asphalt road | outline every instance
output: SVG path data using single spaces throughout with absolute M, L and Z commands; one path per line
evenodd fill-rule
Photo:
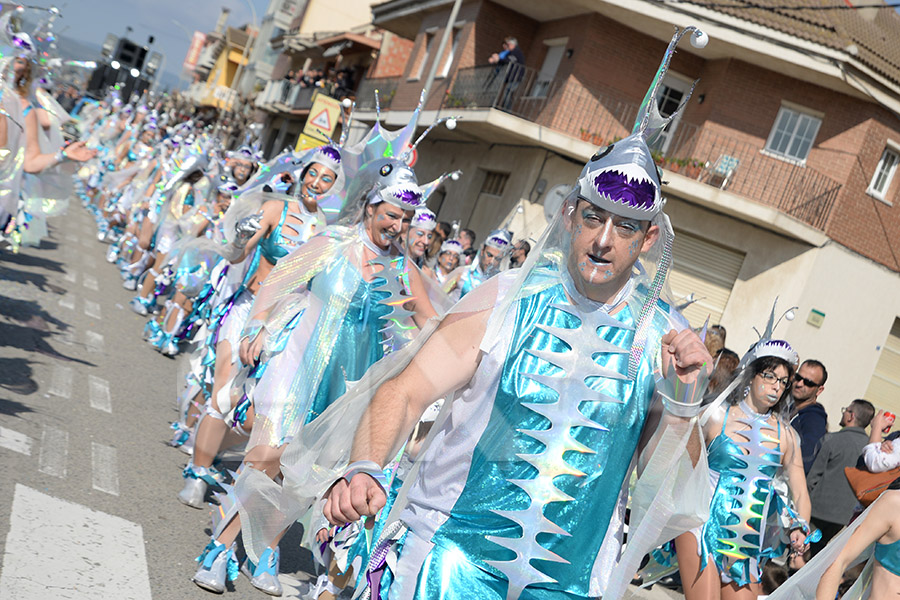
M 167 445 L 179 382 L 177 362 L 153 352 L 139 337 L 145 321 L 126 307 L 133 293 L 123 289 L 117 270 L 103 260 L 106 246 L 97 241 L 92 217 L 74 203 L 67 215 L 50 220 L 50 235 L 39 248 L 26 248 L 19 254 L 0 253 L 0 557 L 0 598 L 5 600 L 102 599 L 169 600 L 209 599 L 213 596 L 188 581 L 196 567 L 195 559 L 209 540 L 209 511 L 188 508 L 176 500 L 187 456 Z M 312 570 L 309 554 L 298 547 L 299 531 L 291 531 L 282 542 L 281 577 L 287 598 L 298 598 Z M 242 575 L 225 593 L 225 597 L 265 599 Z M 635 597 L 658 599 L 682 597 L 658 587 L 650 591 L 635 591 Z

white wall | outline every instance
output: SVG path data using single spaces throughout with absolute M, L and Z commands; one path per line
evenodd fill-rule
M 802 359 L 817 358 L 829 369 L 829 379 L 820 400 L 829 412 L 829 426 L 836 430 L 842 406 L 864 396 L 883 344 L 894 321 L 900 314 L 900 276 L 836 243 L 817 248 L 671 197 L 667 207 L 674 227 L 746 253 L 745 259 L 722 318 L 722 323 L 728 331 L 726 346 L 741 354 L 758 339 L 753 327 L 763 330 L 774 300 L 778 295 L 779 314 L 793 306 L 799 306 L 794 322 L 783 320 L 775 332 L 775 336 L 789 340 Z M 822 328 L 816 328 L 806 322 L 812 308 L 827 314 Z

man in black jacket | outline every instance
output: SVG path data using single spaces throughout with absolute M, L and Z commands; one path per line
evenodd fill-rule
M 503 96 L 501 107 L 505 110 L 510 110 L 514 98 L 514 94 L 525 74 L 525 58 L 516 38 L 512 37 L 506 37 L 503 44 L 503 51 L 494 54 L 489 58 L 489 62 L 498 65 L 498 72 L 505 72 Z
M 796 374 L 791 393 L 794 402 L 794 406 L 791 424 L 800 436 L 802 453 L 805 473 L 808 475 L 815 458 L 816 450 L 820 441 L 827 431 L 827 414 L 823 406 L 817 402 L 817 398 L 824 390 L 824 386 L 827 379 L 827 371 L 822 363 L 813 359 L 808 359 L 801 364 Z
M 868 401 L 858 399 L 842 410 L 841 430 L 827 434 L 822 438 L 821 445 L 807 477 L 807 484 L 812 505 L 812 513 L 811 523 L 822 531 L 822 540 L 810 545 L 813 555 L 823 548 L 832 537 L 849 522 L 858 503 L 857 499 L 844 473 L 845 467 L 855 467 L 860 455 L 870 438 L 865 431 L 875 413 L 874 406 Z

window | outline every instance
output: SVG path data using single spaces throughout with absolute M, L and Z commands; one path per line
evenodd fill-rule
M 481 194 L 485 194 L 497 196 L 502 196 L 509 177 L 508 173 L 497 172 L 493 171 L 485 171 L 485 178 L 480 191 Z
M 676 74 L 670 71 L 663 82 L 661 92 L 659 96 L 658 107 L 661 116 L 669 118 L 678 108 L 691 88 L 692 83 L 689 79 Z M 658 150 L 664 153 L 669 151 L 682 115 L 680 112 L 664 129 L 651 146 L 651 150 Z
M 544 40 L 544 45 L 547 46 L 547 51 L 542 65 L 531 93 L 535 97 L 546 97 L 550 91 L 550 87 L 555 77 L 562 59 L 566 50 L 566 46 L 568 42 L 568 37 L 558 38 Z
M 890 187 L 892 179 L 900 162 L 900 155 L 896 150 L 889 148 L 885 148 L 868 189 L 866 192 L 880 200 L 885 200 L 886 195 Z
M 776 156 L 790 160 L 804 163 L 807 158 L 821 124 L 821 118 L 807 112 L 803 112 L 795 108 L 783 105 L 780 109 L 766 144 L 766 151 Z
M 437 77 L 443 78 L 447 77 L 451 67 L 457 51 L 460 32 L 460 26 L 454 26 L 452 33 L 452 41 L 450 51 Z
M 427 63 L 432 52 L 435 35 L 432 33 L 425 32 L 424 51 L 418 65 L 417 73 L 412 79 L 421 79 Z

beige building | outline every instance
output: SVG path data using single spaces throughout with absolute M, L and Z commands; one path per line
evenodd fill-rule
M 763 328 L 776 295 L 782 310 L 797 306 L 793 320 L 784 320 L 775 333 L 792 343 L 803 358 L 818 358 L 831 372 L 822 400 L 836 429 L 841 407 L 860 396 L 900 413 L 900 182 L 894 176 L 900 155 L 900 17 L 892 10 L 783 11 L 712 8 L 701 2 L 666 4 L 644 0 L 531 2 L 524 0 L 464 0 L 444 56 L 434 56 L 453 2 L 429 0 L 393 0 L 373 6 L 373 25 L 415 41 L 400 81 L 367 80 L 360 88 L 394 88 L 384 122 L 395 127 L 407 123 L 430 65 L 440 59 L 438 75 L 420 124 L 448 114 L 463 117 L 455 130 L 438 129 L 420 146 L 417 172 L 423 181 L 449 169 L 461 169 L 465 175 L 429 204 L 441 220 L 457 221 L 483 235 L 504 224 L 518 237 L 537 238 L 546 226 L 546 216 L 597 147 L 627 135 L 637 108 L 675 26 L 699 25 L 712 39 L 703 51 L 682 43 L 666 81 L 661 112 L 671 111 L 699 78 L 691 103 L 655 148 L 664 173 L 667 208 L 676 231 L 675 264 L 670 283 L 675 297 L 696 299 L 684 312 L 696 327 L 707 318 L 728 328 L 727 346 L 741 354 L 757 339 L 752 327 Z M 515 36 L 526 57 L 525 68 L 513 75 L 486 62 L 507 35 Z M 354 117 L 371 123 L 374 111 L 361 109 Z M 765 0 L 759 4 L 783 5 L 784 0 Z

